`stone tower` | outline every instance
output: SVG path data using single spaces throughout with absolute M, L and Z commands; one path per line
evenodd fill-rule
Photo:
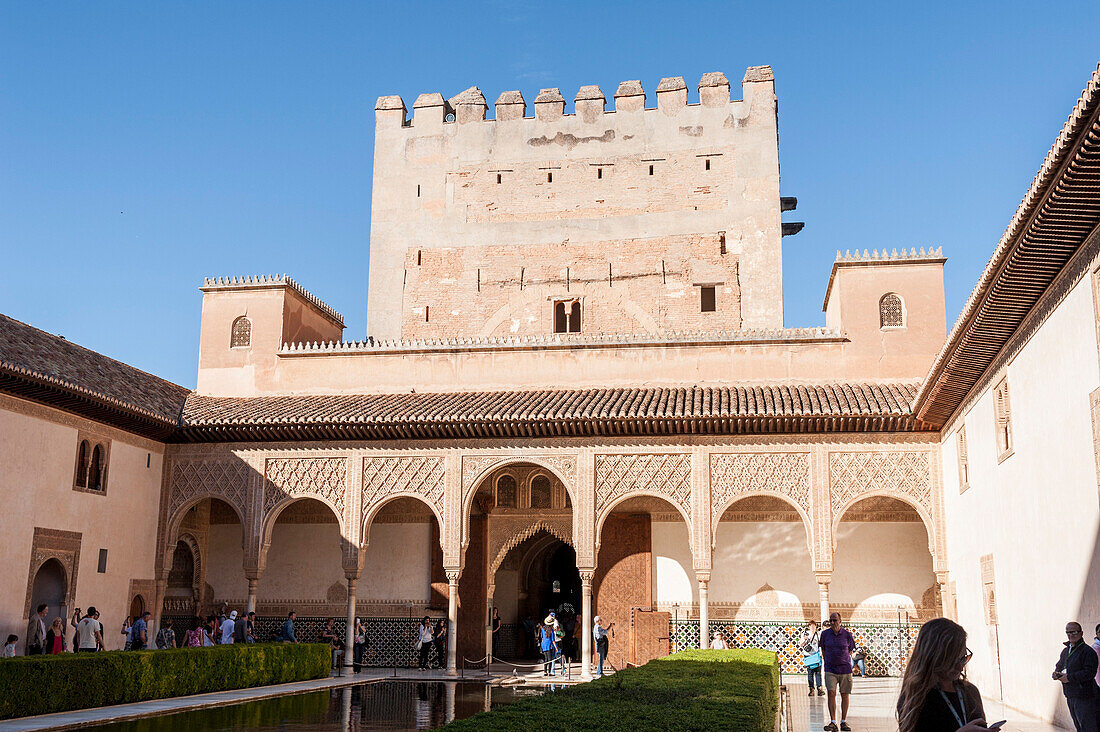
M 385 96 L 377 102 L 367 332 L 377 338 L 464 337 L 572 333 L 592 334 L 783 327 L 777 108 L 772 70 L 766 66 L 749 68 L 742 82 L 742 100 L 730 100 L 730 83 L 722 73 L 706 73 L 699 82 L 699 102 L 688 103 L 688 88 L 681 77 L 663 79 L 655 91 L 656 105 L 649 107 L 640 81 L 622 82 L 614 96 L 615 111 L 606 110 L 606 97 L 598 86 L 581 87 L 570 115 L 559 89 L 543 89 L 534 101 L 533 117 L 520 91 L 500 93 L 490 121 L 484 94 L 475 86 L 446 101 L 438 92 L 418 96 L 411 117 L 401 97 Z

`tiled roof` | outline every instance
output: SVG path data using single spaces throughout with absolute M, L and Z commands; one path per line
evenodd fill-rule
M 404 439 L 669 434 L 705 434 L 875 431 L 914 431 L 922 428 L 911 416 L 911 403 L 918 389 L 915 382 L 879 384 L 757 385 L 718 387 L 556 390 L 370 395 L 300 395 L 239 398 L 192 395 L 187 398 L 177 438 L 187 441 L 310 439 Z
M 166 437 L 178 424 L 179 415 L 189 390 L 64 339 L 0 314 L 0 390 L 71 411 L 133 431 L 155 437 Z
M 1100 69 L 1098 65 L 993 253 L 923 384 L 915 404 L 915 414 L 922 420 L 941 427 L 949 420 L 1038 302 L 1100 222 Z

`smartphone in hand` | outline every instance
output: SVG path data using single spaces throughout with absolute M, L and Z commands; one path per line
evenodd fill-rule
M 988 726 L 988 729 L 993 730 L 999 730 L 1005 723 L 1006 725 L 1007 720 L 1002 720 L 992 724 Z

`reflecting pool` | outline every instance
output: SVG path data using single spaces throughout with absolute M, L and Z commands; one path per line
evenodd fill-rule
M 544 693 L 542 688 L 493 687 L 475 682 L 378 681 L 354 686 L 291 695 L 96 726 L 96 731 L 155 732 L 213 730 L 289 730 L 300 729 L 321 730 L 390 731 L 435 729 L 454 719 L 466 718 L 480 712 Z

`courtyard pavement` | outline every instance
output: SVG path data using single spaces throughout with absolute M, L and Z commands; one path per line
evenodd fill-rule
M 855 678 L 848 717 L 848 722 L 854 732 L 896 732 L 897 726 L 894 713 L 900 682 L 898 678 Z M 808 697 L 805 682 L 799 683 L 800 677 L 785 675 L 784 680 L 790 692 L 791 714 L 793 726 L 792 732 L 820 732 L 828 721 L 827 696 Z M 1003 730 L 1017 732 L 1045 732 L 1064 729 L 1004 708 L 1001 702 L 987 698 L 983 700 L 986 713 L 986 720 L 990 723 L 1005 719 L 1009 720 Z

